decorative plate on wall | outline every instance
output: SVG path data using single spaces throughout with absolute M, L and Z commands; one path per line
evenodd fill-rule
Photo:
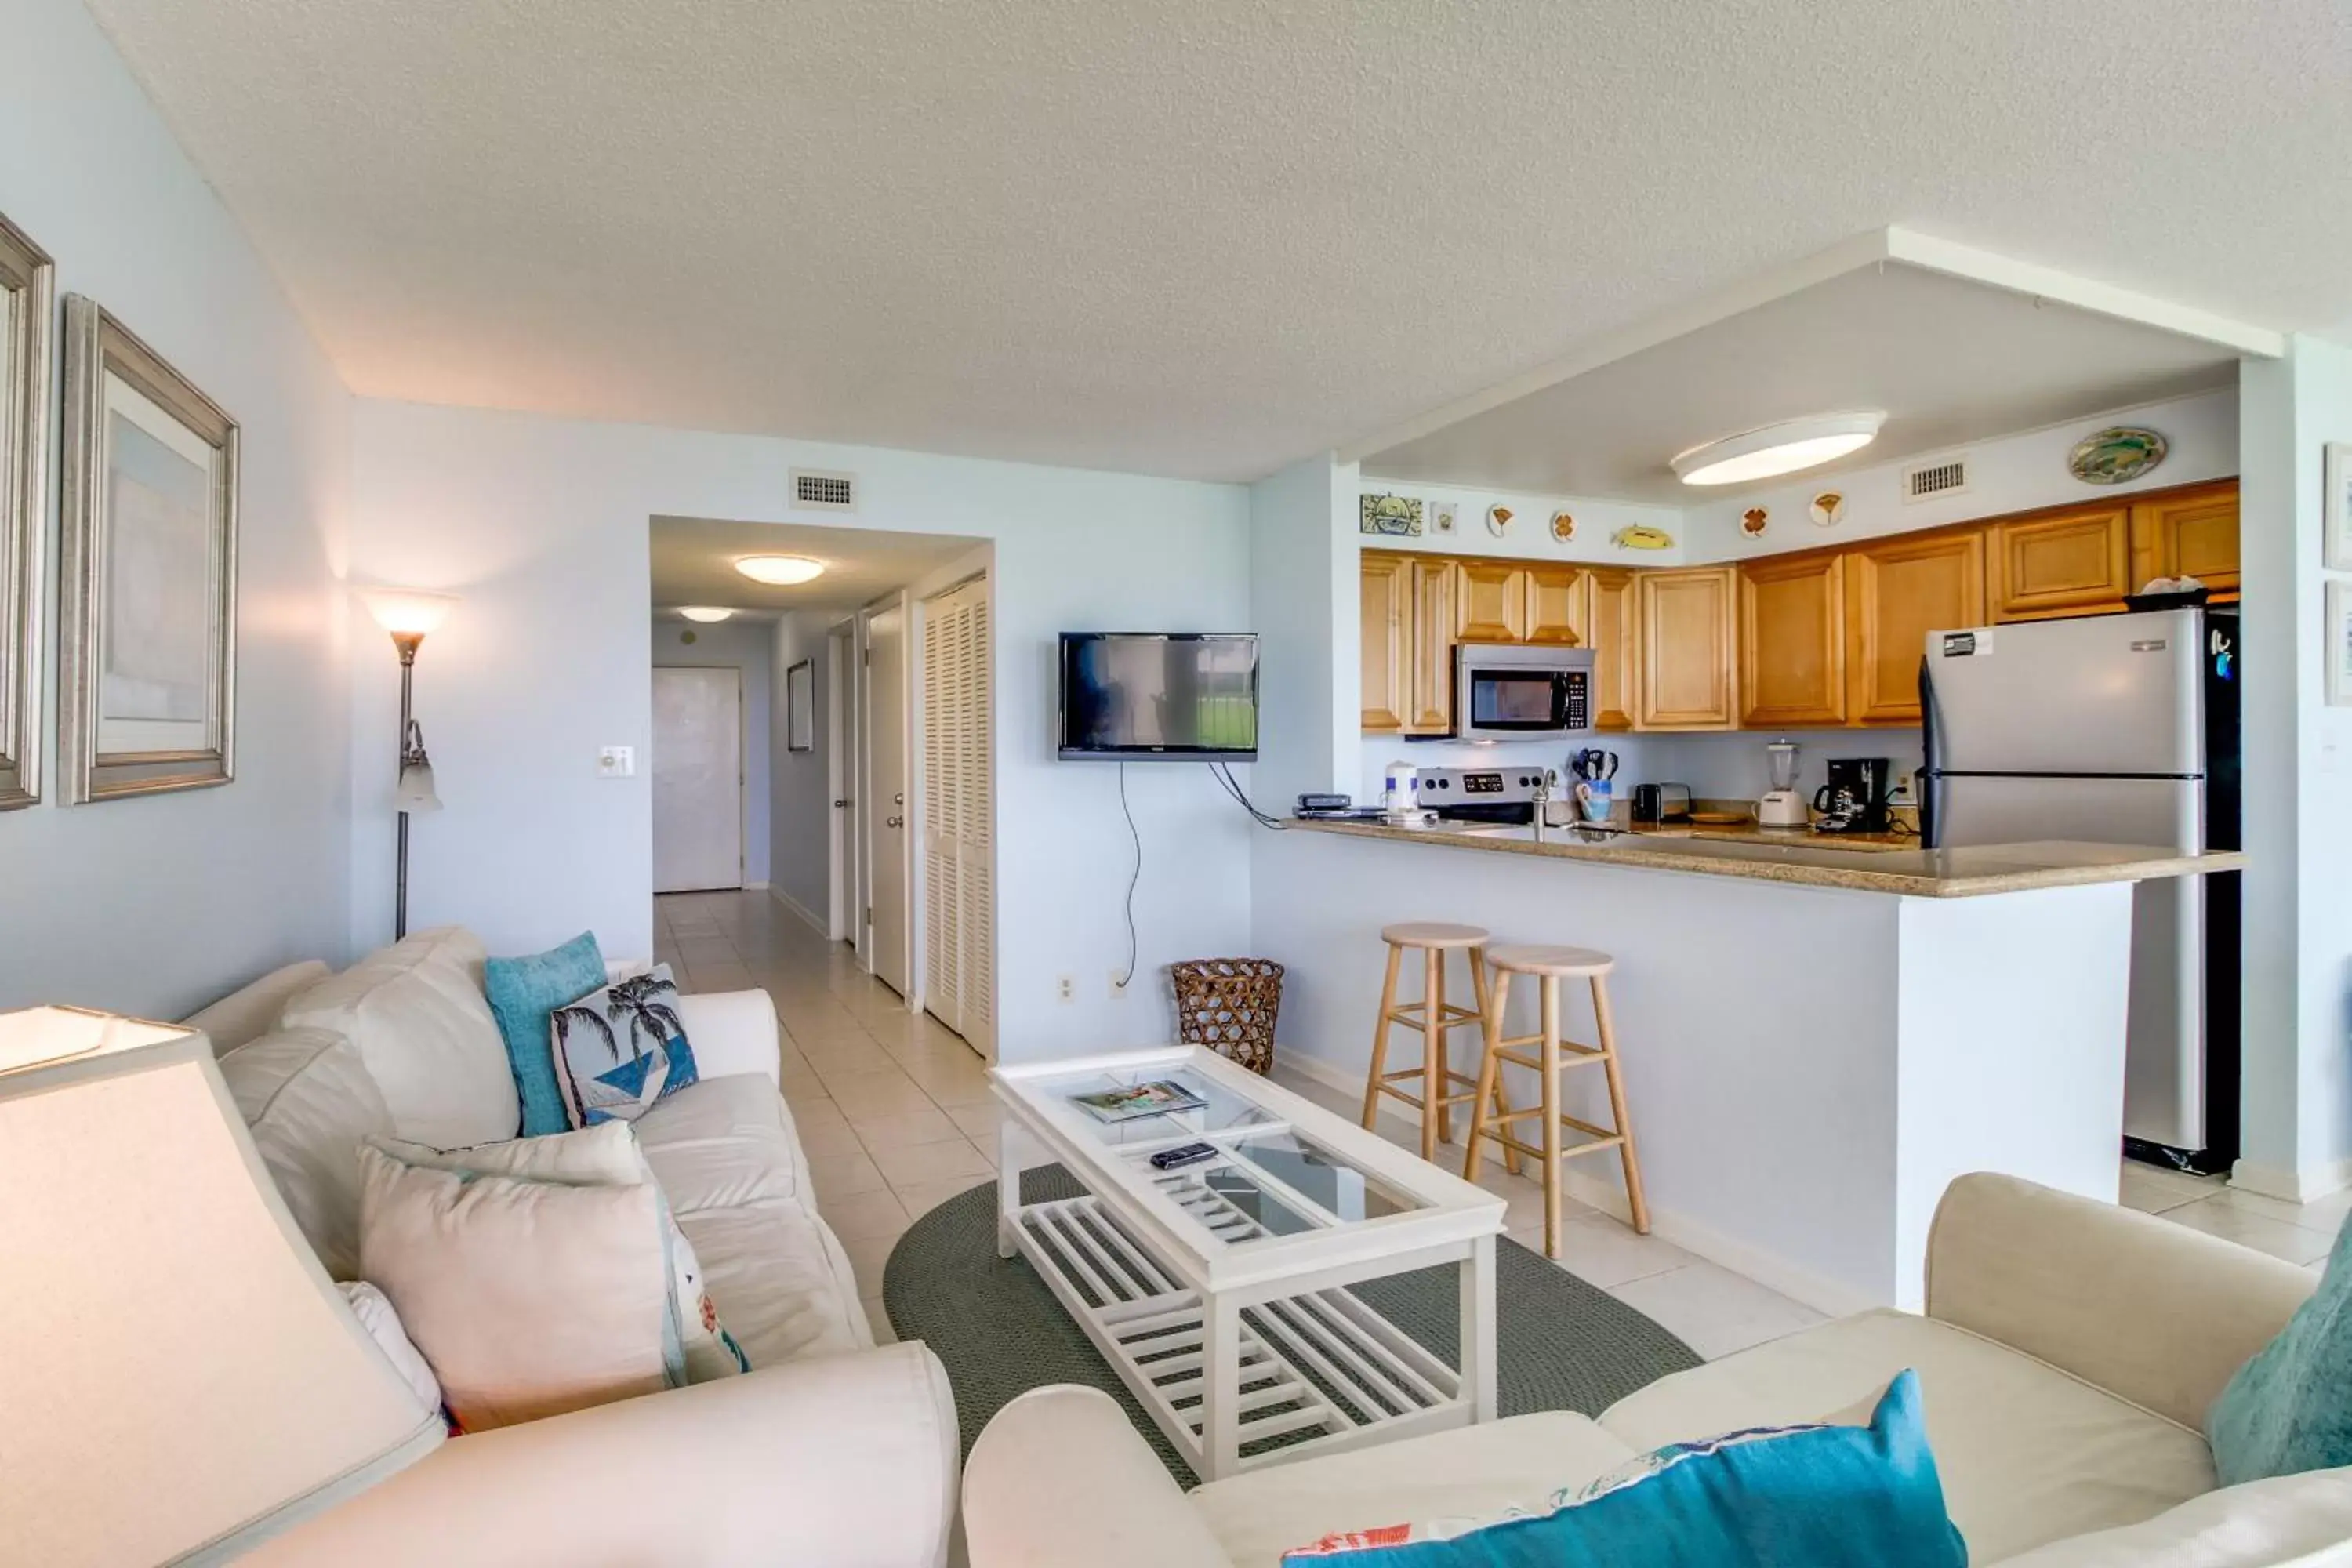
M 1431 503 L 1430 520 L 1432 532 L 1442 536 L 1454 534 L 1456 530 L 1458 505 L 1452 501 L 1436 501 Z
M 1549 528 L 1551 535 L 1556 542 L 1566 543 L 1573 540 L 1576 525 L 1574 517 L 1565 510 L 1554 513 L 1550 521 Z
M 2146 427 L 2117 426 L 2098 431 L 2075 445 L 2068 456 L 2068 468 L 2073 476 L 2086 483 L 2105 485 L 2133 481 L 2162 463 L 2169 447 L 2165 436 Z
M 1486 527 L 1495 537 L 1505 537 L 1514 515 L 1510 509 L 1496 504 L 1488 509 L 1486 515 Z
M 1741 527 L 1743 534 L 1750 538 L 1759 537 L 1764 534 L 1769 524 L 1769 510 L 1760 506 L 1748 509 L 1742 513 Z
M 1617 532 L 1612 541 L 1620 548 L 1643 550 L 1662 550 L 1673 548 L 1675 542 L 1673 536 L 1666 531 L 1647 525 L 1629 525 Z
M 1421 499 L 1389 495 L 1366 495 L 1361 497 L 1360 531 L 1364 534 L 1397 537 L 1420 537 L 1423 532 L 1423 504 Z
M 1843 520 L 1846 500 L 1841 491 L 1828 490 L 1817 494 L 1811 502 L 1809 511 L 1810 518 L 1816 525 L 1826 528 L 1834 526 Z

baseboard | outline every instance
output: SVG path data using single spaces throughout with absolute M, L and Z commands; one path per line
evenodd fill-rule
M 761 881 L 746 881 L 743 885 L 744 890 L 768 890 L 771 886 L 769 882 L 762 880 Z
M 830 941 L 831 936 L 829 921 L 813 912 L 780 887 L 766 884 L 771 898 Z
M 2233 1163 L 2228 1184 L 2253 1194 L 2299 1205 L 2308 1203 L 2352 1186 L 2352 1159 L 2339 1160 L 2299 1170 L 2288 1170 L 2241 1159 Z
M 1650 1211 L 1652 1234 L 1699 1258 L 1739 1274 L 1832 1317 L 1842 1317 L 1885 1305 L 1856 1290 L 1653 1203 Z M 1580 1203 L 1630 1225 L 1630 1209 L 1621 1182 L 1580 1173 L 1570 1163 L 1562 1170 L 1563 1193 Z M 1332 1089 L 1360 1097 L 1364 1088 L 1362 1075 L 1297 1052 L 1276 1054 L 1282 1067 Z M 1501 1147 L 1490 1146 L 1484 1159 L 1489 1163 L 1506 1170 Z

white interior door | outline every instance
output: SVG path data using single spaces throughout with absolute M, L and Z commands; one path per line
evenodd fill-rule
M 864 816 L 869 828 L 871 971 L 903 996 L 911 990 L 908 875 L 909 855 L 907 804 L 908 789 L 907 610 L 901 603 L 866 614 L 867 717 L 866 736 L 868 807 Z
M 652 785 L 655 890 L 665 892 L 741 888 L 743 876 L 741 672 L 732 668 L 657 668 L 653 670 Z
M 851 628 L 845 625 L 828 633 L 826 740 L 829 799 L 829 935 L 835 940 L 856 939 L 857 900 L 857 835 L 855 831 L 856 735 L 854 667 L 855 639 Z
M 924 636 L 924 833 L 926 971 L 923 999 L 928 1009 L 984 1053 L 993 1058 L 992 686 L 988 584 L 982 579 L 927 602 Z

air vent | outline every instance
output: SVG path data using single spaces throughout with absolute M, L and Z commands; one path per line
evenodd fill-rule
M 1903 500 L 1907 502 L 1966 492 L 1969 488 L 1968 463 L 1966 458 L 1953 458 L 1928 462 L 1906 469 L 1902 480 Z
M 790 471 L 794 491 L 794 505 L 799 508 L 854 512 L 856 509 L 856 477 L 850 473 L 795 468 Z

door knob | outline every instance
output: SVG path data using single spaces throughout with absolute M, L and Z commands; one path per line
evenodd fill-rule
M 905 803 L 905 796 L 903 793 L 894 794 L 893 800 L 893 805 L 903 805 Z
M 902 827 L 904 820 L 902 816 L 892 816 L 885 818 L 885 826 L 893 828 Z
M 847 807 L 852 803 L 846 797 L 835 799 L 832 803 L 833 806 L 837 809 Z

